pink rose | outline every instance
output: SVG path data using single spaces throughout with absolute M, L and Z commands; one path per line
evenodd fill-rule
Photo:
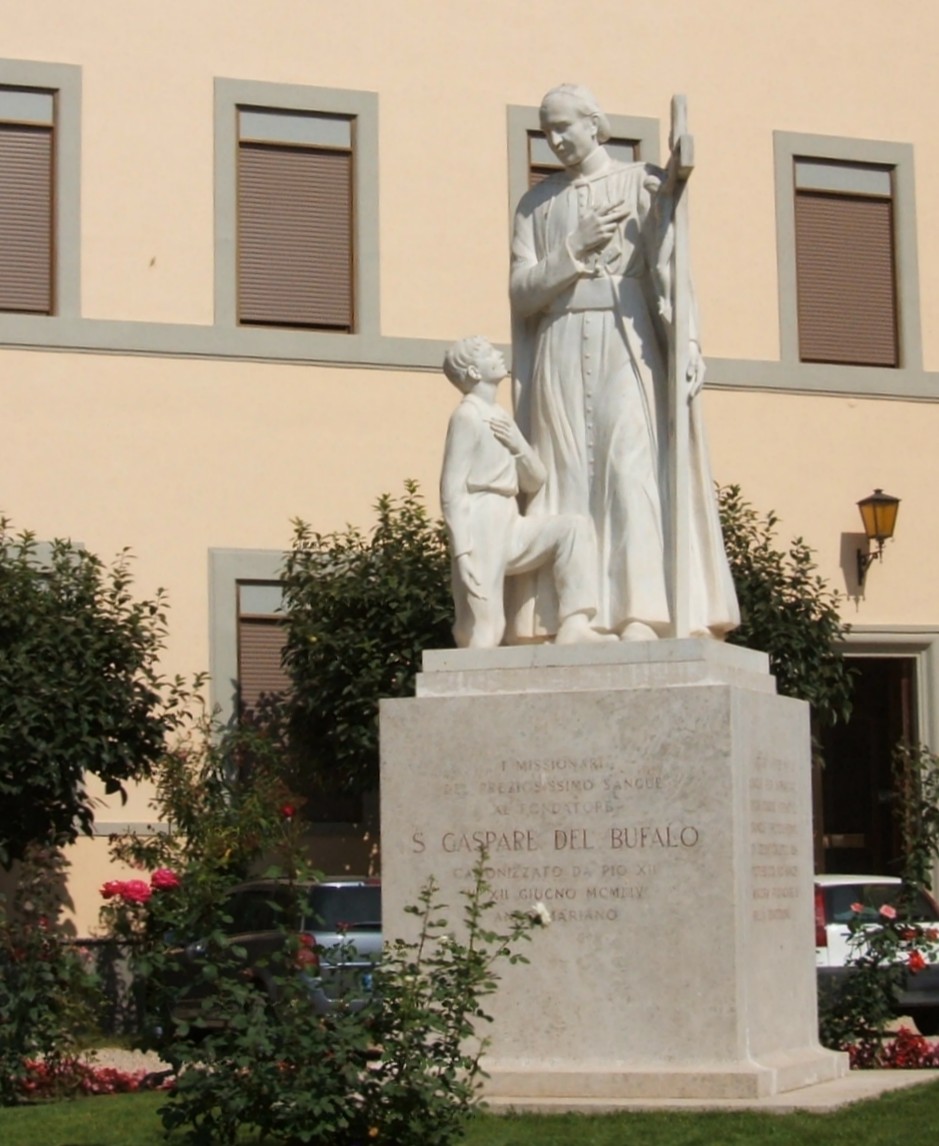
M 151 876 L 150 883 L 152 888 L 158 890 L 171 890 L 180 887 L 180 879 L 178 875 L 170 869 L 162 868 L 153 872 Z
M 897 915 L 896 909 L 892 906 L 888 904 L 884 904 L 879 910 L 880 915 L 887 919 L 892 920 L 896 919 Z
M 123 887 L 120 893 L 125 902 L 145 903 L 149 900 L 152 894 L 151 889 L 148 884 L 141 880 L 134 879 L 126 882 Z
M 123 895 L 125 885 L 123 881 L 116 880 L 106 881 L 99 891 L 103 898 L 108 899 Z
M 857 914 L 861 914 L 864 910 L 864 906 L 859 902 L 855 902 L 850 905 L 851 911 Z

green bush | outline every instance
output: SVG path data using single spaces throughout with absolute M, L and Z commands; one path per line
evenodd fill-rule
M 776 547 L 775 533 L 778 519 L 773 511 L 762 516 L 743 497 L 739 486 L 732 485 L 718 489 L 719 505 L 724 542 L 741 609 L 742 624 L 728 636 L 728 642 L 766 652 L 780 693 L 810 702 L 815 726 L 826 726 L 851 715 L 852 676 L 839 646 L 848 630 L 838 613 L 839 597 L 818 574 L 812 551 L 801 538 L 795 538 L 785 550 Z
M 939 851 L 939 757 L 920 745 L 899 744 L 892 760 L 896 794 L 892 808 L 901 830 L 904 864 L 896 906 L 883 907 L 874 921 L 860 904 L 849 926 L 851 954 L 847 963 L 854 971 L 819 996 L 819 1029 L 822 1045 L 850 1052 L 853 1066 L 873 1068 L 891 1065 L 883 1042 L 890 1022 L 897 1016 L 897 998 L 909 974 L 915 975 L 939 957 L 939 927 L 924 927 L 917 917 L 916 904 L 920 889 L 930 886 L 932 869 Z
M 378 787 L 378 698 L 412 696 L 423 649 L 453 647 L 448 548 L 444 523 L 431 519 L 415 482 L 407 482 L 401 499 L 383 494 L 376 505 L 377 523 L 367 536 L 354 527 L 324 536 L 298 520 L 283 574 L 287 639 L 283 661 L 292 683 L 287 705 L 290 742 L 301 773 L 313 771 L 327 791 L 359 795 Z
M 56 928 L 56 873 L 62 859 L 54 849 L 28 848 L 20 869 L 17 891 L 9 911 L 0 896 L 0 1105 L 11 1105 L 23 1100 L 30 1090 L 30 1063 L 42 1058 L 46 1077 L 54 1085 L 60 1078 L 66 1090 L 69 1065 L 77 1051 L 80 1040 L 92 1027 L 98 1002 L 97 982 L 78 950 L 60 936 Z
M 13 536 L 7 519 L 0 517 L 0 794 L 4 811 L 0 824 L 0 865 L 6 867 L 24 855 L 29 844 L 62 845 L 91 830 L 94 809 L 84 783 L 89 772 L 102 780 L 106 793 L 123 792 L 123 783 L 146 776 L 163 750 L 165 735 L 175 727 L 182 695 L 179 681 L 169 683 L 157 674 L 157 659 L 166 634 L 165 603 L 162 591 L 152 600 L 135 601 L 132 596 L 128 552 L 124 551 L 111 566 L 69 541 L 57 540 L 43 554 L 31 532 Z
M 302 966 L 306 946 L 285 920 L 285 942 L 281 956 L 272 956 L 278 992 L 274 1003 L 258 998 L 257 989 L 237 970 L 244 953 L 218 933 L 206 939 L 202 976 L 210 989 L 202 1010 L 217 1025 L 193 1047 L 187 1028 L 177 1028 L 178 1039 L 163 1052 L 179 1071 L 176 1087 L 161 1114 L 167 1130 L 186 1127 L 190 1143 L 234 1143 L 240 1128 L 311 1146 L 353 1146 L 370 1142 L 398 1146 L 449 1146 L 460 1138 L 477 1103 L 481 1053 L 487 1042 L 476 1027 L 487 1020 L 484 999 L 496 989 L 498 962 L 523 959 L 517 949 L 534 924 L 518 915 L 505 933 L 488 929 L 484 923 L 493 902 L 479 861 L 473 887 L 465 893 L 462 937 L 451 936 L 433 881 L 424 887 L 412 912 L 417 918 L 417 939 L 389 944 L 374 977 L 374 993 L 361 1010 L 341 1004 L 325 1017 L 314 1012 Z M 326 953 L 332 961 L 342 961 L 343 950 Z

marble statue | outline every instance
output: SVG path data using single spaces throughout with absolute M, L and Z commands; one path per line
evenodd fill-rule
M 669 538 L 674 522 L 669 474 L 668 337 L 673 318 L 676 176 L 645 163 L 622 163 L 611 158 L 602 144 L 610 135 L 608 121 L 587 88 L 565 84 L 546 94 L 539 114 L 548 145 L 564 167 L 524 194 L 515 215 L 511 254 L 510 295 L 513 320 L 513 391 L 517 423 L 545 467 L 545 480 L 526 492 L 526 519 L 560 514 L 589 517 L 594 529 L 596 581 L 594 629 L 629 641 L 674 635 L 670 586 Z M 705 375 L 692 308 L 689 335 L 681 349 L 687 431 L 682 460 L 687 483 L 687 632 L 676 634 L 721 638 L 740 621 L 722 536 L 697 399 Z M 510 581 L 507 644 L 543 639 L 561 629 L 562 617 L 549 568 Z
M 482 337 L 470 337 L 454 344 L 444 358 L 444 374 L 464 395 L 449 421 L 440 484 L 441 506 L 451 542 L 452 588 L 455 606 L 454 636 L 459 647 L 485 648 L 499 646 L 505 629 L 504 586 L 506 577 L 542 569 L 550 581 L 557 605 L 556 644 L 569 644 L 604 639 L 590 626 L 596 612 L 595 542 L 589 517 L 567 514 L 544 514 L 530 518 L 520 515 L 518 493 L 535 496 L 545 481 L 545 468 L 510 416 L 495 403 L 499 384 L 508 374 L 502 354 Z

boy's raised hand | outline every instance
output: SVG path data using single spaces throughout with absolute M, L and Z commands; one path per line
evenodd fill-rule
M 501 408 L 496 407 L 486 419 L 495 438 L 516 457 L 524 453 L 527 444 L 520 430 L 514 420 Z

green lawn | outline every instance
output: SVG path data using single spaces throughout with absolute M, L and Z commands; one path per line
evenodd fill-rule
M 599 1116 L 560 1115 L 544 1116 L 480 1116 L 472 1126 L 463 1146 L 621 1146 L 633 1142 L 648 1146 L 897 1146 L 935 1146 L 939 1132 L 939 1085 L 938 1081 L 828 1114 L 688 1113 L 639 1113 Z M 4 1146 L 157 1146 L 183 1142 L 182 1134 L 165 1139 L 156 1112 L 167 1096 L 150 1093 L 101 1097 L 47 1105 L 0 1110 L 0 1143 Z M 245 1137 L 245 1144 L 258 1141 Z

